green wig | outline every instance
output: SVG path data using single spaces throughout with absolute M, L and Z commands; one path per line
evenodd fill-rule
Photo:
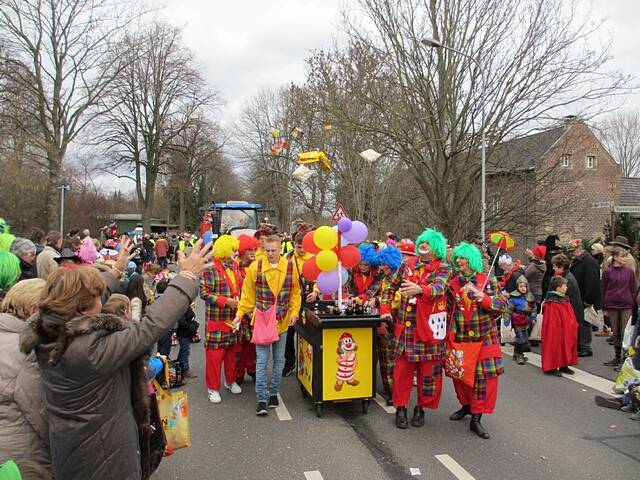
M 476 246 L 465 242 L 461 242 L 452 250 L 452 262 L 457 270 L 456 258 L 464 258 L 468 261 L 470 269 L 475 273 L 479 273 L 483 271 L 483 263 L 481 254 Z
M 9 252 L 4 251 L 0 251 L 0 291 L 8 291 L 17 281 L 21 274 L 20 262 L 17 256 Z
M 442 233 L 433 229 L 427 228 L 417 239 L 415 243 L 415 251 L 419 256 L 419 245 L 426 242 L 431 248 L 435 257 L 441 260 L 446 260 L 446 240 Z

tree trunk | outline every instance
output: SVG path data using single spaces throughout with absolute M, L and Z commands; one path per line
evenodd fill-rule
M 142 225 L 144 233 L 151 233 L 151 219 L 155 202 L 155 189 L 157 177 L 157 173 L 146 170 L 146 176 L 145 193 L 144 204 L 142 210 Z
M 61 163 L 63 152 L 57 150 L 48 153 L 47 157 L 49 166 L 48 173 L 48 179 L 46 187 L 46 199 L 43 211 L 41 224 L 47 228 L 53 230 L 59 229 L 59 214 L 57 206 L 59 205 L 58 187 L 60 179 Z
M 184 189 L 180 188 L 179 191 L 179 225 L 180 231 L 185 231 L 185 197 L 185 193 Z

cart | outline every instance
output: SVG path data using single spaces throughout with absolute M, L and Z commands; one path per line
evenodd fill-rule
M 305 307 L 302 313 L 305 323 L 298 322 L 295 326 L 297 334 L 297 349 L 296 372 L 303 398 L 310 397 L 314 403 L 316 415 L 321 418 L 324 403 L 329 401 L 338 402 L 360 400 L 363 413 L 368 413 L 370 402 L 375 397 L 376 387 L 376 357 L 377 342 L 376 329 L 383 320 L 377 315 L 334 315 L 317 313 Z

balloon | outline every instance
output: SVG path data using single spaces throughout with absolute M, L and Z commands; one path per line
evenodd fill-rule
M 309 231 L 311 232 L 306 233 L 303 239 L 303 243 L 302 243 L 305 250 L 305 251 L 313 254 L 317 254 L 321 249 L 316 246 L 314 242 L 314 231 Z
M 368 230 L 367 226 L 363 223 L 359 221 L 353 221 L 351 229 L 343 234 L 343 237 L 350 241 L 352 243 L 360 243 L 367 239 L 368 234 Z
M 347 240 L 343 234 L 340 238 L 340 243 L 341 247 L 343 247 L 348 245 L 351 243 L 348 239 Z
M 335 269 L 338 263 L 338 257 L 334 251 L 330 250 L 321 250 L 316 256 L 316 263 L 319 269 L 326 272 Z
M 360 252 L 358 248 L 352 245 L 348 245 L 341 248 L 339 254 L 339 258 L 343 266 L 347 268 L 352 268 L 356 266 L 360 261 Z
M 314 281 L 316 280 L 321 271 L 318 267 L 316 263 L 316 258 L 311 258 L 303 263 L 302 273 L 307 280 Z
M 352 222 L 349 218 L 344 217 L 339 220 L 339 221 L 337 225 L 338 229 L 341 233 L 345 233 L 349 231 L 352 227 Z
M 330 271 L 322 272 L 318 275 L 317 281 L 317 285 L 320 292 L 326 295 L 332 294 L 336 292 L 340 286 L 340 281 L 337 269 L 335 269 Z
M 341 272 L 342 270 L 341 277 L 341 284 L 344 285 L 349 281 L 349 273 L 347 269 L 343 267 L 341 267 Z
M 203 236 L 204 243 L 205 245 L 211 242 L 212 240 L 213 235 L 211 231 L 206 231 Z
M 313 239 L 316 246 L 322 250 L 329 250 L 335 247 L 338 241 L 338 237 L 335 231 L 331 227 L 325 226 L 320 226 L 314 233 Z

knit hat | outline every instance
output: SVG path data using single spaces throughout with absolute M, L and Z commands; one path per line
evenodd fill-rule
M 415 244 L 416 252 L 419 256 L 421 245 L 425 243 L 430 247 L 435 257 L 441 260 L 446 260 L 446 240 L 442 233 L 433 229 L 427 228 L 417 239 Z
M 538 245 L 532 250 L 532 254 L 536 257 L 540 259 L 544 259 L 546 255 L 546 253 L 547 247 L 543 245 Z
M 452 263 L 457 266 L 456 262 L 457 258 L 464 258 L 468 261 L 470 270 L 475 273 L 480 273 L 483 269 L 483 265 L 481 253 L 476 246 L 465 242 L 461 242 L 452 251 Z
M 233 257 L 233 253 L 237 251 L 239 247 L 239 240 L 231 235 L 221 235 L 215 242 L 213 246 L 214 253 L 213 254 L 214 258 L 218 259 L 229 258 Z

